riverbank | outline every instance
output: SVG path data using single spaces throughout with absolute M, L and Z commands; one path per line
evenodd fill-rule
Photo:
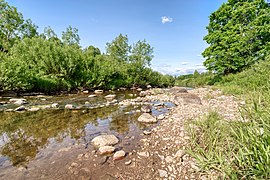
M 208 179 L 213 178 L 217 175 L 215 172 L 206 174 L 200 170 L 194 158 L 189 155 L 187 150 L 191 148 L 190 142 L 191 138 L 187 126 L 192 120 L 199 120 L 210 112 L 215 111 L 228 120 L 239 119 L 238 104 L 236 100 L 233 96 L 224 96 L 221 91 L 204 88 L 190 90 L 186 90 L 182 88 L 173 88 L 171 89 L 153 89 L 149 95 L 129 100 L 124 100 L 118 104 L 133 104 L 145 102 L 154 102 L 154 101 L 175 103 L 177 106 L 171 109 L 169 113 L 160 118 L 158 125 L 143 132 L 138 136 L 132 135 L 133 131 L 128 135 L 124 136 L 119 144 L 116 148 L 124 150 L 125 154 L 124 158 L 120 160 L 113 160 L 113 156 L 101 156 L 96 148 L 91 146 L 86 148 L 81 144 L 75 143 L 71 146 L 59 149 L 57 153 L 51 153 L 47 156 L 54 157 L 53 161 L 45 160 L 34 164 L 26 169 L 21 167 L 16 170 L 16 175 L 6 172 L 1 178 L 13 178 L 17 179 L 21 178 L 34 179 L 44 178 L 51 179 L 64 179 L 68 178 L 75 179 L 163 179 Z M 88 139 L 89 143 L 92 140 Z

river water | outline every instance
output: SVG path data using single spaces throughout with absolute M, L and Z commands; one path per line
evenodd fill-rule
M 50 169 L 43 167 L 49 164 L 60 169 L 63 164 L 55 165 L 59 158 L 66 159 L 65 164 L 70 163 L 68 157 L 77 156 L 82 152 L 93 151 L 94 149 L 91 144 L 91 140 L 95 137 L 102 134 L 112 134 L 120 139 L 120 143 L 116 145 L 118 149 L 123 149 L 128 152 L 135 148 L 142 132 L 152 128 L 156 125 L 139 123 L 137 120 L 141 113 L 137 110 L 141 110 L 141 105 L 134 105 L 124 106 L 118 103 L 126 99 L 131 99 L 137 97 L 139 93 L 132 91 L 118 91 L 114 92 L 108 92 L 89 99 L 88 94 L 71 94 L 55 96 L 23 96 L 27 101 L 26 107 L 37 107 L 43 109 L 33 112 L 26 111 L 18 112 L 7 112 L 19 106 L 6 102 L 12 97 L 0 97 L 0 106 L 0 178 L 6 179 L 13 178 L 24 179 L 30 171 L 38 167 L 45 169 L 44 172 L 39 171 L 38 173 L 50 173 Z M 164 102 L 164 106 L 158 109 L 152 108 L 152 115 L 155 116 L 168 113 L 168 109 L 174 105 L 168 102 Z M 114 103 L 106 100 L 103 96 L 114 93 L 116 96 Z M 72 104 L 76 107 L 71 110 L 63 108 L 67 104 Z M 53 103 L 58 103 L 60 108 L 54 109 L 48 107 Z M 9 176 L 13 173 L 17 173 L 22 172 L 19 176 Z M 69 152 L 68 156 L 62 156 L 64 152 Z M 149 102 L 153 105 L 160 102 Z

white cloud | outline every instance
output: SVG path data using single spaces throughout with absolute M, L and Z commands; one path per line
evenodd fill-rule
M 184 65 L 188 65 L 190 63 L 186 62 L 183 62 L 180 64 Z
M 161 19 L 163 24 L 168 23 L 174 22 L 172 21 L 174 20 L 170 17 L 168 16 L 165 16 L 161 17 Z
M 195 66 L 179 67 L 162 64 L 158 64 L 160 65 L 153 66 L 153 69 L 163 74 L 176 75 L 176 76 L 189 74 L 193 74 L 196 69 L 199 73 L 203 72 L 206 72 L 206 70 L 204 66 L 200 65 L 201 66 Z

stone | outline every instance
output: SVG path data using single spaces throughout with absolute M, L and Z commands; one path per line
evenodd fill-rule
M 25 111 L 26 110 L 25 106 L 22 106 L 18 107 L 15 109 L 13 110 L 16 111 Z
M 100 155 L 109 154 L 113 153 L 115 151 L 115 147 L 111 146 L 103 146 L 99 148 L 99 153 Z
M 29 108 L 28 111 L 33 112 L 39 111 L 41 109 L 37 107 L 31 107 L 33 108 Z
M 65 104 L 65 109 L 75 109 L 75 106 L 71 104 L 67 104 L 66 106 Z
M 137 91 L 142 91 L 142 88 L 138 88 Z
M 158 170 L 159 174 L 161 178 L 165 178 L 163 177 L 167 178 L 168 176 L 168 175 L 167 171 L 159 169 Z
M 151 85 L 147 85 L 147 87 L 149 90 L 152 86 Z
M 87 97 L 91 98 L 96 97 L 96 95 L 94 94 L 92 94 Z
M 147 130 L 143 131 L 143 134 L 146 135 L 150 135 L 151 133 L 151 131 L 145 131 Z
M 178 150 L 174 156 L 177 158 L 181 158 L 185 155 L 185 151 L 183 150 Z
M 13 103 L 17 101 L 26 101 L 26 99 L 20 98 L 11 98 L 13 99 L 9 99 L 9 102 Z
M 173 161 L 173 157 L 169 156 L 168 155 L 165 159 L 166 163 L 172 163 Z
M 91 141 L 93 145 L 97 147 L 108 146 L 117 144 L 119 142 L 118 138 L 113 135 L 101 135 L 96 137 Z
M 150 157 L 149 152 L 138 152 L 137 154 L 142 157 L 149 157 L 149 155 Z
M 26 100 L 22 99 L 23 100 L 20 100 L 13 102 L 13 104 L 18 105 L 22 105 L 27 104 Z
M 83 93 L 84 94 L 88 94 L 90 92 L 88 90 L 84 90 Z
M 157 116 L 158 121 L 159 120 L 162 120 L 166 117 L 162 114 L 158 115 L 160 116 Z
M 147 106 L 143 106 L 141 107 L 141 111 L 145 113 L 150 113 L 152 111 L 152 107 L 148 105 Z
M 128 161 L 127 162 L 126 160 L 125 165 L 129 165 L 133 162 L 130 160 Z
M 115 161 L 116 160 L 120 160 L 124 158 L 126 154 L 125 151 L 121 150 L 116 152 L 115 153 L 113 156 L 113 160 Z
M 202 104 L 201 101 L 200 97 L 196 96 L 198 95 L 187 93 L 179 93 L 174 96 L 174 101 L 175 99 L 176 103 L 181 104 L 197 104 L 201 105 Z
M 94 93 L 99 94 L 103 94 L 104 91 L 102 90 L 95 90 Z
M 114 94 L 108 94 L 110 95 L 105 95 L 107 96 L 103 97 L 109 100 L 111 100 L 115 98 L 117 96 Z
M 50 106 L 53 108 L 59 108 L 59 104 L 58 103 L 54 103 Z
M 153 117 L 153 116 L 148 113 L 143 113 L 138 119 L 139 122 L 148 123 L 156 123 L 157 121 L 157 119 Z

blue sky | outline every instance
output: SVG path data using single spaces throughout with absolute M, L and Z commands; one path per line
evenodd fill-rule
M 208 16 L 216 10 L 226 0 L 129 0 L 35 0 L 6 0 L 10 4 L 18 8 L 18 11 L 22 13 L 25 19 L 30 18 L 35 24 L 39 26 L 39 31 L 43 32 L 44 27 L 51 26 L 60 38 L 62 32 L 70 25 L 79 29 L 79 34 L 81 38 L 81 46 L 86 47 L 89 45 L 93 45 L 101 49 L 102 52 L 105 52 L 106 43 L 111 41 L 121 33 L 128 35 L 130 44 L 144 39 L 154 47 L 154 58 L 152 62 L 152 68 L 161 72 L 175 75 L 191 73 L 196 69 L 203 70 L 201 52 L 208 46 L 202 39 L 207 33 L 205 28 L 209 22 Z

